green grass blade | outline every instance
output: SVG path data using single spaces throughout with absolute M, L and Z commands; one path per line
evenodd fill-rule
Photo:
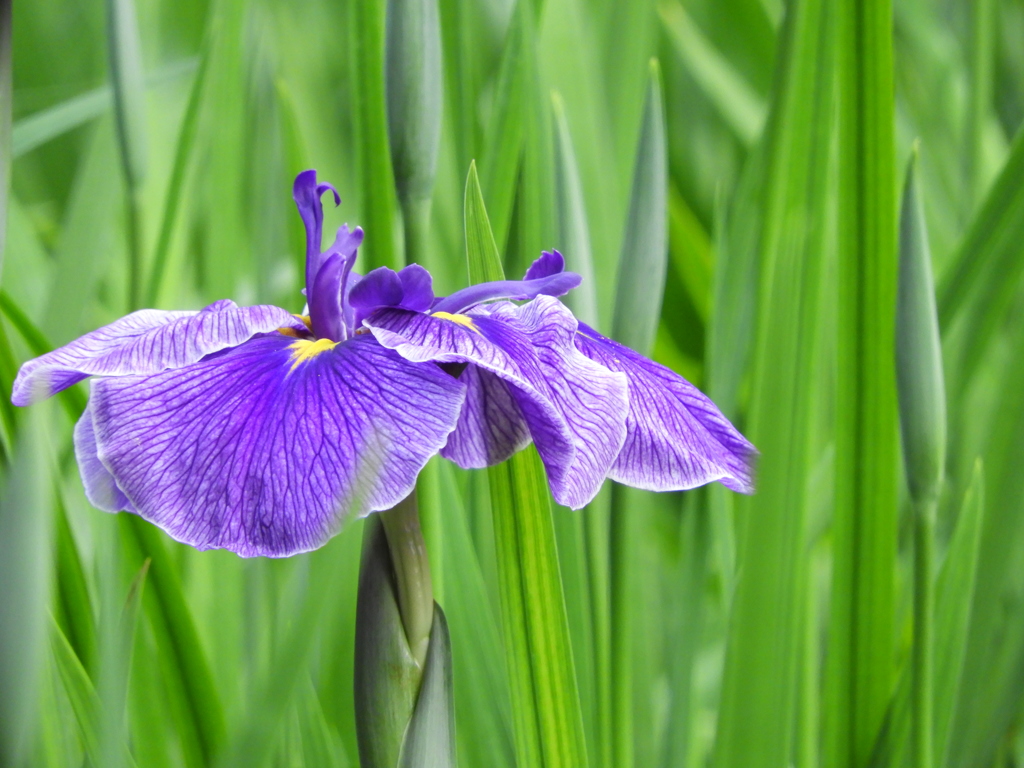
M 56 601 L 55 611 L 57 622 L 87 672 L 94 673 L 96 669 L 97 653 L 96 620 L 78 546 L 68 521 L 67 508 L 59 493 L 55 499 L 56 573 Z
M 528 447 L 501 465 L 489 469 L 506 653 L 510 676 L 518 762 L 523 765 L 565 768 L 588 765 L 583 725 L 564 600 L 545 472 L 536 450 Z
M 358 80 L 353 87 L 353 113 L 355 117 L 363 201 L 362 209 L 366 234 L 362 250 L 368 270 L 380 266 L 399 269 L 401 260 L 394 241 L 395 201 L 394 180 L 388 143 L 384 69 L 385 42 L 385 0 L 368 0 L 351 4 L 352 18 L 349 40 L 353 53 Z
M 13 94 L 12 69 L 12 0 L 0 0 L 0 268 L 2 268 L 6 244 L 7 222 L 7 203 L 9 192 L 11 165 L 13 159 L 12 134 L 12 98 Z
M 702 32 L 678 0 L 667 0 L 658 7 L 662 23 L 677 54 L 706 95 L 738 138 L 747 146 L 753 146 L 760 134 L 764 123 L 766 107 L 757 93 L 714 46 Z
M 662 293 L 667 265 L 667 165 L 660 72 L 656 59 L 650 62 L 645 104 L 635 159 L 631 196 L 621 251 L 612 332 L 615 339 L 643 354 L 648 354 L 653 345 L 661 310 Z M 637 586 L 632 573 L 637 564 L 635 544 L 637 522 L 631 508 L 637 496 L 620 486 L 614 486 L 611 499 L 609 540 L 610 635 L 612 722 L 612 764 L 626 768 L 634 762 L 634 623 L 634 596 Z
M 760 279 L 748 435 L 760 452 L 757 494 L 737 501 L 740 518 L 736 581 L 729 624 L 715 755 L 718 768 L 765 768 L 789 763 L 817 726 L 812 715 L 798 717 L 800 699 L 800 650 L 806 641 L 807 600 L 811 600 L 808 525 L 812 504 L 811 491 L 827 396 L 820 385 L 826 332 L 825 279 L 832 246 L 829 229 L 834 97 L 834 62 L 829 32 L 832 19 L 824 2 L 803 0 L 787 6 L 765 147 L 766 177 L 760 256 Z
M 142 51 L 134 0 L 107 0 L 107 23 L 108 57 L 113 87 L 114 111 L 121 164 L 126 183 L 126 231 L 128 246 L 128 279 L 127 304 L 130 311 L 139 308 L 142 296 L 144 238 L 143 233 L 141 190 L 147 171 L 148 159 L 145 92 L 143 72 Z
M 620 257 L 612 336 L 619 342 L 644 354 L 649 352 L 653 345 L 661 309 L 661 293 L 667 266 L 667 155 L 660 71 L 656 60 L 651 60 L 643 119 L 637 146 L 631 195 Z
M 506 269 L 516 277 L 525 272 L 530 264 L 539 256 L 542 250 L 551 248 L 557 233 L 555 163 L 551 103 L 548 91 L 543 87 L 536 41 L 530 40 L 523 50 L 523 122 L 524 134 L 521 171 L 516 192 L 515 229 L 505 256 Z
M 102 86 L 82 93 L 17 121 L 13 125 L 11 135 L 11 156 L 16 159 L 49 142 L 101 116 L 111 108 L 113 103 L 113 89 L 109 86 Z M 145 78 L 147 89 L 164 84 L 193 73 L 197 63 L 192 57 L 161 66 Z
M 113 127 L 108 120 L 101 120 L 87 139 L 87 146 L 76 174 L 55 251 L 55 267 L 43 314 L 39 319 L 40 328 L 48 339 L 58 346 L 64 344 L 77 336 L 89 322 L 87 316 L 97 290 L 111 266 L 125 263 L 123 256 L 125 249 L 122 227 L 124 184 L 120 174 L 112 171 L 118 163 Z M 123 292 L 118 291 L 117 309 L 123 305 Z
M 147 164 L 147 145 L 145 91 L 141 43 L 134 0 L 107 0 L 106 7 L 110 70 L 122 163 L 130 188 L 134 190 L 141 186 L 146 176 Z
M 12 135 L 12 154 L 17 158 L 46 143 L 102 115 L 111 107 L 113 100 L 113 91 L 108 85 L 81 94 L 23 119 L 14 124 Z
M 184 725 L 190 730 L 182 735 L 183 740 L 193 741 L 206 764 L 211 764 L 225 742 L 224 711 L 189 607 L 182 592 L 177 568 L 162 539 L 162 535 L 157 528 L 136 515 L 121 514 L 120 521 L 125 537 L 137 550 L 139 563 L 147 557 L 153 561 L 148 575 L 150 586 L 145 595 L 145 608 L 161 653 L 167 662 L 174 677 L 168 683 L 180 687 L 186 706 Z
M 5 461 L 14 454 L 14 437 L 19 419 L 18 408 L 5 398 L 0 404 L 0 449 Z M 4 391 L 12 391 L 18 368 L 14 352 L 11 346 L 11 339 L 4 324 L 0 321 L 0 388 Z
M 565 114 L 564 102 L 559 94 L 554 93 L 552 97 L 555 123 L 555 151 L 556 155 L 555 178 L 557 193 L 558 244 L 566 260 L 566 268 L 580 274 L 584 281 L 580 286 L 565 296 L 564 301 L 578 319 L 595 328 L 600 327 L 597 298 L 597 287 L 583 192 L 574 147 Z
M 715 243 L 716 263 L 713 285 L 712 309 L 707 331 L 706 374 L 708 392 L 724 414 L 731 418 L 737 417 L 741 388 L 749 371 L 752 352 L 758 292 L 759 262 L 763 223 L 762 192 L 767 174 L 766 149 L 763 142 L 755 148 L 747 160 L 730 207 L 719 224 Z
M 712 244 L 707 232 L 698 218 L 674 185 L 669 189 L 669 249 L 670 263 L 686 289 L 688 298 L 701 322 L 706 325 L 710 318 L 715 267 Z
M 328 722 L 312 682 L 307 676 L 300 689 L 298 705 L 299 721 L 305 765 L 327 768 L 347 768 L 349 762 L 337 743 L 331 726 Z
M 991 410 L 982 448 L 985 471 L 985 504 L 966 648 L 949 735 L 946 765 L 960 767 L 992 764 L 1024 702 L 1024 613 L 1017 609 L 1024 584 L 1019 564 L 1024 553 L 1024 532 L 1021 501 L 1024 496 L 1024 475 L 1019 470 L 1024 457 L 1020 436 L 1024 427 L 1024 401 L 1020 397 L 1018 382 L 1024 374 L 1024 324 L 1018 320 L 1012 327 L 1002 360 L 991 366 L 988 374 L 994 384 L 985 393 L 991 400 Z
M 991 108 L 996 56 L 995 45 L 996 26 L 995 22 L 996 2 L 992 0 L 976 0 L 971 6 L 972 36 L 970 50 L 970 104 L 967 137 L 967 178 L 972 200 L 976 202 L 981 200 L 988 180 L 986 176 L 985 150 L 986 130 L 991 117 Z
M 959 382 L 968 382 L 997 335 L 1015 295 L 1024 267 L 1020 245 L 1024 236 L 1024 139 L 1024 129 L 1017 134 L 1003 168 L 969 225 L 950 263 L 940 278 L 938 292 L 940 323 L 945 338 L 959 322 L 964 326 L 963 334 L 970 342 L 962 353 L 962 361 L 949 367 Z
M 524 115 L 526 111 L 529 70 L 531 63 L 534 22 L 531 0 L 517 0 L 507 35 L 495 90 L 494 103 L 481 157 L 480 172 L 483 182 L 495 241 L 504 249 L 509 233 L 512 216 L 525 132 Z
M 90 678 L 60 627 L 56 622 L 52 620 L 50 628 L 51 640 L 50 644 L 56 668 L 74 714 L 80 736 L 86 752 L 95 764 L 100 765 L 99 738 L 101 703 Z
M 107 619 L 103 626 L 98 689 L 102 716 L 99 734 L 99 764 L 113 768 L 129 764 L 123 758 L 128 742 L 126 730 L 125 709 L 143 590 L 150 563 L 147 558 L 133 578 L 116 621 L 112 619 L 115 611 L 105 614 Z M 110 584 L 100 584 L 104 593 L 110 590 L 115 601 L 121 598 L 116 570 L 121 557 L 118 553 L 108 557 L 101 567 L 102 572 L 114 570 Z M 116 525 L 112 524 L 108 526 L 113 539 L 113 547 L 118 547 Z M 114 608 L 114 605 L 102 604 L 102 608 Z
M 407 215 L 409 206 L 430 201 L 433 192 L 442 117 L 442 82 L 439 16 L 437 0 L 388 0 L 386 39 L 386 72 L 387 126 L 397 194 Z
M 49 408 L 36 406 L 25 424 L 14 463 L 5 469 L 0 497 L 0 692 L 0 763 L 19 766 L 27 755 L 44 656 L 50 574 L 50 499 L 52 484 L 47 442 L 52 414 Z
M 839 119 L 839 344 L 836 488 L 830 689 L 826 709 L 831 717 L 825 748 L 835 766 L 862 766 L 870 755 L 894 686 L 893 633 L 897 531 L 897 417 L 894 366 L 894 316 L 896 281 L 896 228 L 892 11 L 890 0 L 845 1 L 838 5 Z
M 583 725 L 559 567 L 550 500 L 544 468 L 534 448 L 525 449 L 504 463 L 488 470 L 493 510 L 501 611 L 510 684 L 517 759 L 519 764 L 550 768 L 588 765 Z M 466 196 L 467 261 L 471 284 L 504 276 L 488 223 L 475 173 L 471 167 Z
M 158 302 L 173 238 L 184 193 L 184 188 L 195 144 L 210 55 L 208 38 L 199 60 L 199 65 L 194 77 L 188 102 L 179 133 L 170 177 L 167 188 L 162 219 L 152 261 L 152 266 L 143 301 L 144 306 L 153 307 Z
M 985 512 L 983 467 L 980 459 L 975 465 L 970 484 L 962 504 L 954 532 L 936 582 L 934 673 L 935 752 L 938 765 L 945 765 L 953 714 L 963 668 L 976 581 L 981 534 Z
M 495 281 L 504 279 L 500 255 L 493 235 L 476 168 L 475 162 L 471 162 L 467 178 L 464 200 L 465 232 L 469 278 L 471 283 Z
M 280 735 L 279 725 L 283 722 L 299 688 L 315 642 L 321 618 L 339 589 L 344 563 L 329 550 L 313 558 L 309 581 L 317 585 L 316 589 L 304 589 L 300 599 L 293 601 L 294 608 L 286 623 L 288 627 L 263 677 L 256 684 L 257 697 L 251 702 L 249 711 L 237 730 L 227 751 L 216 764 L 220 766 L 258 766 L 269 764 L 275 739 Z
M 487 764 L 500 768 L 511 768 L 515 763 L 507 677 L 504 672 L 501 635 L 469 524 L 468 513 L 454 475 L 456 471 L 449 462 L 438 464 L 439 483 L 446 519 L 444 556 L 447 561 L 444 566 L 448 577 L 445 594 L 446 612 L 452 636 L 459 751 L 465 765 Z M 490 514 L 490 510 L 482 509 L 477 514 Z

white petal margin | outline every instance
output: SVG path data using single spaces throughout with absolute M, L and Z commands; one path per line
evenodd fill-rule
M 90 376 L 146 375 L 190 365 L 208 355 L 240 344 L 258 334 L 271 332 L 280 327 L 303 327 L 295 317 L 283 309 L 268 305 L 239 307 L 229 300 L 221 300 L 199 311 L 167 311 L 148 309 L 139 310 L 81 337 L 58 349 L 27 362 L 22 366 L 14 382 L 12 400 L 15 405 L 24 406 L 48 397 Z
M 134 511 L 133 506 L 116 483 L 112 475 L 99 459 L 90 407 L 87 406 L 75 426 L 74 433 L 74 450 L 85 492 L 86 497 L 91 504 L 101 510 L 113 513 L 121 511 Z

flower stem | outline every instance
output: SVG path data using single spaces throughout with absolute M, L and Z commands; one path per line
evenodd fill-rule
M 434 608 L 433 591 L 427 552 L 419 520 L 416 493 L 414 492 L 396 506 L 380 514 L 396 576 L 399 608 L 409 647 L 422 670 L 428 650 Z
M 934 591 L 932 576 L 934 553 L 934 537 L 936 502 L 934 498 L 927 498 L 914 503 L 914 520 L 915 553 L 914 560 L 914 639 L 912 653 L 913 685 L 912 713 L 914 765 L 918 768 L 933 768 L 933 717 L 932 666 Z

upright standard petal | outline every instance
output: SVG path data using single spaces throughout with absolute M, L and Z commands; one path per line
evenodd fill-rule
M 326 340 L 298 340 L 276 335 L 258 338 L 223 354 L 188 367 L 151 376 L 104 379 L 93 384 L 91 407 L 98 457 L 139 514 L 176 538 L 199 549 L 225 548 L 244 556 L 284 556 L 317 548 L 339 529 L 345 516 L 356 517 L 393 506 L 413 489 L 417 475 L 428 459 L 443 446 L 458 417 L 466 388 L 434 365 L 414 366 L 366 334 L 336 345 Z
M 307 170 L 298 174 L 293 185 L 293 198 L 303 222 L 306 233 L 306 288 L 310 289 L 322 263 L 321 254 L 323 215 L 321 195 L 328 190 L 333 193 L 336 205 L 340 205 L 340 197 L 334 187 L 328 183 L 318 183 L 316 170 Z
M 67 345 L 23 364 L 14 382 L 12 400 L 16 405 L 23 406 L 52 395 L 90 376 L 146 375 L 189 365 L 212 353 L 241 344 L 257 334 L 271 332 L 280 327 L 305 328 L 300 321 L 284 309 L 268 305 L 239 307 L 229 300 L 221 300 L 200 311 L 166 311 L 147 309 L 137 311 L 75 340 Z
M 467 405 L 444 453 L 465 467 L 495 464 L 523 446 L 522 429 L 517 420 L 517 408 L 544 461 L 553 493 L 559 503 L 579 509 L 594 497 L 625 440 L 625 419 L 628 408 L 626 376 L 612 372 L 585 357 L 575 347 L 576 320 L 555 298 L 541 297 L 521 308 L 507 302 L 474 311 L 468 315 L 451 315 L 442 311 L 429 316 L 391 309 L 376 312 L 364 321 L 381 343 L 415 362 L 469 363 L 482 369 L 468 379 Z
M 629 384 L 629 413 L 626 423 L 628 435 L 608 476 L 630 486 L 655 491 L 685 490 L 717 480 L 727 487 L 743 493 L 753 493 L 752 464 L 756 451 L 711 401 L 695 387 L 673 371 L 598 333 L 584 324 L 580 324 L 575 345 L 589 358 L 611 370 L 626 373 Z

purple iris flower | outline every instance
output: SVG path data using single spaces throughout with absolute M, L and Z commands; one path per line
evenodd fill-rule
M 436 299 L 428 271 L 415 264 L 396 272 L 383 267 L 361 276 L 352 271 L 363 230 L 342 226 L 330 247 L 321 250 L 322 193 L 336 191 L 309 170 L 296 177 L 293 194 L 307 231 L 306 294 L 309 309 L 301 316 L 273 306 L 240 307 L 225 299 L 198 311 L 140 310 L 23 365 L 14 384 L 12 402 L 24 406 L 94 375 L 88 406 L 75 428 L 75 451 L 88 500 L 103 510 L 133 512 L 161 527 L 174 538 L 200 549 L 225 548 L 244 556 L 283 556 L 320 547 L 347 519 L 392 507 L 410 493 L 424 464 L 437 452 L 466 469 L 496 465 L 533 441 L 542 458 L 555 500 L 576 509 L 590 502 L 606 477 L 649 490 L 682 490 L 716 480 L 737 491 L 750 492 L 753 448 L 708 399 L 680 376 L 581 324 L 557 298 L 581 283 L 557 251 L 543 254 L 520 281 L 489 282 Z

